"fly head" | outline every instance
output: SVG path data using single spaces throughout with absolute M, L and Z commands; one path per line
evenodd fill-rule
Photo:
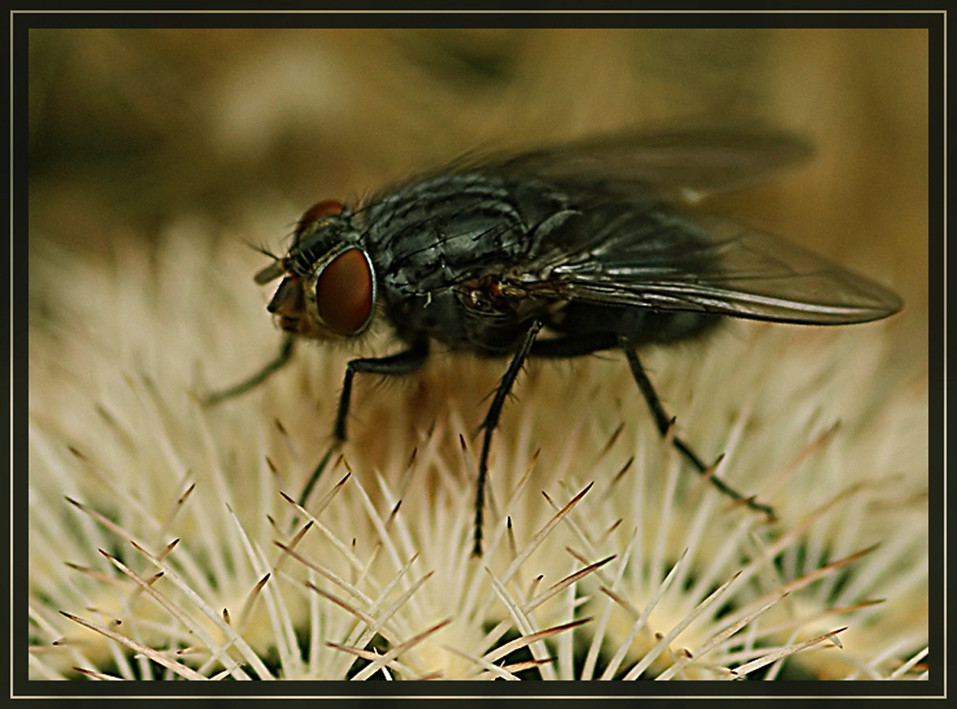
M 280 327 L 290 333 L 318 339 L 356 336 L 367 330 L 375 312 L 377 293 L 374 267 L 357 231 L 352 224 L 352 213 L 341 203 L 329 200 L 317 203 L 303 214 L 297 225 L 292 246 L 284 257 L 257 273 L 255 279 L 257 283 L 264 283 L 282 276 L 282 280 L 266 309 L 277 316 Z

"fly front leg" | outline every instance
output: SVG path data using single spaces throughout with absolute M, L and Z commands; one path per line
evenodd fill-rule
M 208 394 L 202 400 L 203 404 L 208 406 L 216 404 L 226 399 L 240 395 L 256 387 L 272 374 L 283 366 L 290 360 L 293 350 L 294 338 L 293 334 L 286 334 L 283 338 L 278 355 L 254 374 L 241 382 L 229 388 Z
M 377 358 L 360 358 L 349 361 L 347 365 L 339 401 L 334 429 L 334 439 L 307 482 L 299 498 L 299 504 L 304 505 L 314 486 L 335 452 L 346 439 L 346 424 L 351 402 L 352 383 L 356 372 L 363 372 L 386 375 L 401 375 L 410 373 L 420 368 L 428 356 L 429 348 L 427 339 L 412 344 L 409 348 L 393 355 Z
M 650 409 L 662 437 L 666 437 L 674 422 L 674 418 L 667 415 L 631 344 L 626 339 L 621 339 L 620 344 L 627 357 L 633 376 Z M 703 475 L 707 475 L 709 481 L 724 494 L 736 501 L 743 502 L 750 509 L 762 512 L 772 521 L 775 517 L 773 510 L 770 506 L 758 502 L 752 497 L 746 497 L 732 488 L 712 473 L 714 466 L 706 466 L 690 447 L 680 437 L 672 437 L 673 446 Z
M 535 341 L 536 336 L 543 326 L 542 321 L 534 321 L 524 336 L 505 373 L 496 388 L 495 393 L 487 414 L 481 426 L 484 432 L 476 489 L 473 546 L 473 555 L 479 557 L 482 553 L 483 513 L 490 447 L 492 435 L 497 425 L 506 399 Z

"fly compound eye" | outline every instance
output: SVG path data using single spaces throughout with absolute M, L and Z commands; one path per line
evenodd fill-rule
M 351 247 L 338 255 L 320 272 L 316 285 L 316 305 L 318 314 L 325 326 L 336 335 L 349 336 L 358 334 L 368 322 L 372 313 L 374 297 L 374 283 L 370 265 L 361 250 Z
M 345 209 L 344 205 L 340 202 L 336 200 L 325 200 L 316 203 L 304 212 L 297 223 L 295 231 L 295 236 L 296 240 L 300 239 L 304 233 L 323 217 L 341 214 Z

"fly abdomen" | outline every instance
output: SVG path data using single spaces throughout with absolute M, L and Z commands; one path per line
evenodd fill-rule
M 551 329 L 565 336 L 588 338 L 604 333 L 614 334 L 610 347 L 616 345 L 618 338 L 623 337 L 631 344 L 638 345 L 657 343 L 663 344 L 696 338 L 714 329 L 723 320 L 722 316 L 696 311 L 674 311 L 625 306 L 599 305 L 572 301 L 555 314 L 548 324 Z

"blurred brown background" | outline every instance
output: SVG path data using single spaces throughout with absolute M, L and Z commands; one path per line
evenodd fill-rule
M 49 239 L 71 244 L 89 254 L 108 253 L 117 239 L 154 240 L 168 222 L 184 214 L 201 214 L 217 232 L 281 250 L 285 233 L 248 233 L 257 212 L 288 208 L 287 229 L 301 210 L 319 198 L 361 196 L 390 181 L 474 148 L 521 148 L 614 129 L 666 124 L 673 119 L 758 120 L 808 136 L 818 150 L 811 163 L 772 184 L 724 199 L 724 208 L 753 224 L 808 245 L 896 287 L 905 296 L 910 335 L 923 334 L 927 299 L 927 34 L 922 30 L 283 30 L 43 29 L 30 32 L 30 249 Z

